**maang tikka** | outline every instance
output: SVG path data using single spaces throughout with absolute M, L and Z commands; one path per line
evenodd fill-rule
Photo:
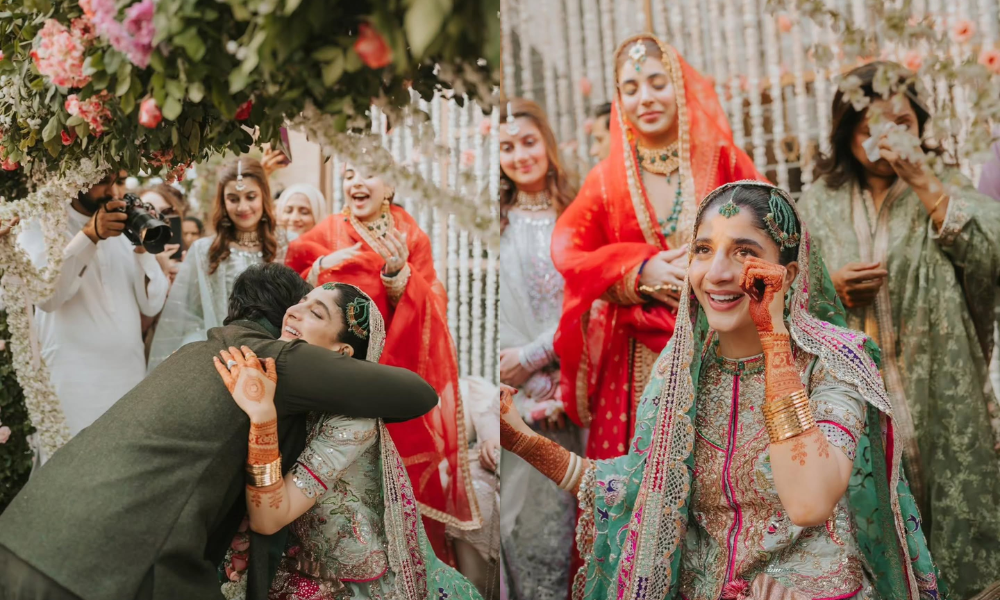
M 511 102 L 507 102 L 507 111 L 506 122 L 508 133 L 513 136 L 515 136 L 520 132 L 519 127 L 514 120 L 514 115 L 512 110 L 512 106 Z
M 636 72 L 639 72 L 647 57 L 645 44 L 640 40 L 634 43 L 628 52 L 629 59 L 634 63 Z
M 238 191 L 243 191 L 246 187 L 244 182 L 244 178 L 242 172 L 242 160 L 240 159 L 237 166 L 237 175 L 235 189 Z

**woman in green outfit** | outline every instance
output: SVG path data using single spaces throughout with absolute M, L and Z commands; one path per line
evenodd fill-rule
M 966 598 L 990 588 L 1000 592 L 1000 467 L 987 407 L 994 399 L 988 376 L 1000 260 L 1000 204 L 976 192 L 968 180 L 951 168 L 937 175 L 923 160 L 926 151 L 913 142 L 907 150 L 906 132 L 921 140 L 929 115 L 910 74 L 894 63 L 873 63 L 851 71 L 870 105 L 859 111 L 841 91 L 834 97 L 830 152 L 820 161 L 818 181 L 799 199 L 799 211 L 832 274 L 837 293 L 847 308 L 848 326 L 866 332 L 881 348 L 883 374 L 896 418 L 906 473 L 918 502 L 934 559 L 955 598 Z M 872 91 L 879 76 L 889 74 L 907 101 L 893 102 Z

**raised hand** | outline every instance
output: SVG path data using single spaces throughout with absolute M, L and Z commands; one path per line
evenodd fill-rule
M 391 277 L 397 274 L 404 268 L 408 260 L 409 252 L 406 242 L 407 234 L 402 234 L 395 230 L 390 230 L 379 241 L 376 248 L 377 252 L 386 260 L 385 271 L 385 275 Z
M 660 252 L 648 260 L 643 270 L 639 282 L 640 286 L 654 291 L 645 293 L 656 300 L 664 303 L 673 308 L 677 307 L 680 294 L 682 290 L 687 269 L 688 253 L 688 247 L 685 245 L 677 248 Z
M 748 257 L 745 261 L 740 280 L 740 286 L 749 297 L 749 311 L 759 333 L 774 332 L 776 326 L 781 330 L 785 330 L 783 321 L 784 303 L 783 287 L 786 271 L 783 266 L 753 257 Z
M 239 407 L 248 415 L 253 423 L 263 423 L 275 418 L 274 396 L 277 380 L 276 366 L 273 358 L 266 358 L 263 365 L 249 347 L 243 345 L 242 350 L 234 347 L 221 351 L 222 361 L 217 357 L 212 357 L 217 371 Z
M 321 259 L 321 269 L 325 270 L 336 267 L 342 263 L 353 258 L 361 252 L 362 243 L 358 242 L 352 246 L 340 249 L 326 256 Z
M 880 263 L 849 263 L 837 271 L 832 273 L 831 278 L 838 295 L 848 308 L 854 308 L 867 306 L 873 303 L 888 274 L 887 270 L 882 267 Z

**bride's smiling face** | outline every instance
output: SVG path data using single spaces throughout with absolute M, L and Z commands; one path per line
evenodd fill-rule
M 298 303 L 287 310 L 283 321 L 280 339 L 284 341 L 303 340 L 310 344 L 336 351 L 343 351 L 344 347 L 351 348 L 339 340 L 344 332 L 344 316 L 337 302 L 338 291 L 317 287 Z

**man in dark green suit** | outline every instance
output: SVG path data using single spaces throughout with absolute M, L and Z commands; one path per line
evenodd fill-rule
M 210 330 L 207 341 L 184 345 L 106 413 L 62 448 L 33 477 L 0 518 L 0 600 L 45 599 L 123 600 L 132 599 L 194 600 L 222 598 L 217 568 L 245 513 L 244 476 L 249 420 L 234 402 L 211 362 L 224 348 L 248 346 L 261 358 L 275 358 L 279 380 L 275 400 L 284 470 L 288 470 L 305 446 L 305 414 L 313 411 L 398 421 L 419 417 L 437 405 L 435 390 L 413 372 L 356 360 L 298 340 L 286 343 L 275 339 L 286 309 L 311 290 L 294 271 L 279 264 L 248 268 L 235 282 L 226 326 Z M 268 536 L 253 536 L 250 551 L 250 597 L 265 597 L 270 577 L 268 557 L 281 550 Z

